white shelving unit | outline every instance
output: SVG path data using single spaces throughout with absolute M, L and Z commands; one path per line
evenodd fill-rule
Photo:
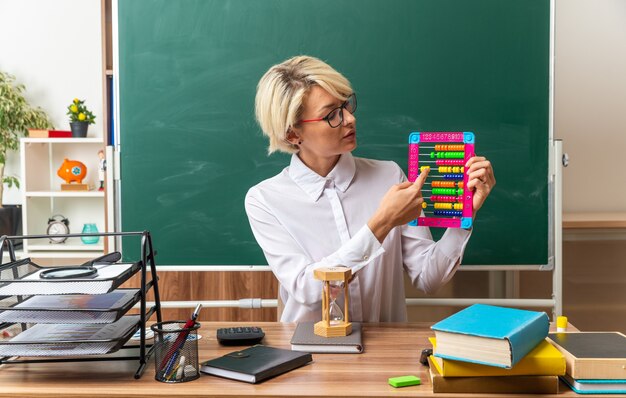
M 99 186 L 98 171 L 98 151 L 105 148 L 102 138 L 22 138 L 20 146 L 21 158 L 21 170 L 23 189 L 23 235 L 32 235 L 45 234 L 48 226 L 48 218 L 59 213 L 69 220 L 70 233 L 81 233 L 85 223 L 95 223 L 100 232 L 105 232 L 105 193 L 97 190 Z M 63 243 L 55 243 L 42 239 L 24 241 L 24 256 L 47 258 L 92 258 L 104 252 L 104 238 L 95 244 L 85 244 L 78 238 L 69 238 Z M 56 174 L 65 158 L 72 160 L 78 160 L 86 165 L 87 173 L 83 182 L 90 187 L 90 191 L 61 191 L 61 184 L 66 182 Z

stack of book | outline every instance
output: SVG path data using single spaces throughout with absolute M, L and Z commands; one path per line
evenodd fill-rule
M 430 340 L 433 346 L 433 355 L 429 358 L 431 382 L 435 393 L 558 393 L 559 377 L 565 374 L 566 365 L 564 356 L 547 341 L 549 322 L 546 313 L 479 304 L 475 304 L 451 316 L 432 326 L 436 337 Z
M 548 339 L 565 357 L 567 372 L 562 378 L 575 392 L 582 394 L 626 394 L 626 336 L 618 332 L 566 332 L 549 334 Z

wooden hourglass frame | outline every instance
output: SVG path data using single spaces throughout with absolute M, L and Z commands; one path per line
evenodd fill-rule
M 348 284 L 352 276 L 351 268 L 341 267 L 330 267 L 328 268 L 321 268 L 314 270 L 314 278 L 323 282 L 322 301 L 322 320 L 318 322 L 314 325 L 314 334 L 324 337 L 337 337 L 350 335 L 352 329 L 352 325 L 349 320 L 349 305 Z M 331 287 L 331 282 L 343 282 L 344 304 L 344 313 L 343 320 L 334 322 L 331 325 L 330 313 L 331 299 L 330 295 Z

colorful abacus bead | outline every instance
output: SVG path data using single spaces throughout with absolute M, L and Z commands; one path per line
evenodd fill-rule
M 431 152 L 429 156 L 433 159 L 464 159 L 464 152 Z
M 439 166 L 438 168 L 438 172 L 441 173 L 463 173 L 464 171 L 464 167 L 454 166 Z
M 436 159 L 434 163 L 438 166 L 449 166 L 447 165 L 454 166 L 463 166 L 466 160 L 462 159 Z
M 435 209 L 439 209 L 452 210 L 450 209 L 458 210 L 462 210 L 463 208 L 463 204 L 461 203 L 434 203 L 434 207 Z
M 463 181 L 456 181 L 447 180 L 443 181 L 435 180 L 437 181 L 432 181 L 432 187 L 436 187 L 437 188 L 442 187 L 447 187 L 451 188 L 456 186 L 460 188 L 463 188 Z
M 465 145 L 463 144 L 436 144 L 435 147 L 435 151 L 464 151 L 465 149 Z
M 435 210 L 433 213 L 438 216 L 453 216 L 458 217 L 462 216 L 462 211 L 454 210 Z
M 430 192 L 434 195 L 457 195 L 462 196 L 463 194 L 463 188 L 433 188 Z
M 462 196 L 442 195 L 431 195 L 429 199 L 433 202 L 460 202 L 464 201 Z
M 463 174 L 444 174 L 444 175 L 440 177 L 443 178 L 445 180 L 457 180 L 455 181 L 463 180 Z
M 444 188 L 451 188 L 455 187 L 456 183 L 457 182 L 451 181 L 442 181 L 436 180 L 438 181 L 432 181 L 432 187 L 439 188 L 439 187 Z

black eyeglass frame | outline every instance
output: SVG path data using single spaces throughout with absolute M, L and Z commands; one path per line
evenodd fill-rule
M 304 123 L 322 121 L 326 121 L 331 128 L 336 128 L 342 125 L 344 120 L 343 113 L 344 109 L 352 114 L 354 114 L 357 108 L 357 103 L 356 94 L 352 93 L 341 106 L 332 109 L 325 117 L 321 118 L 302 120 L 299 121 L 299 123 Z M 338 110 L 339 113 L 339 122 L 336 126 L 331 123 L 331 115 Z M 353 99 L 353 103 L 352 110 L 348 109 L 348 105 L 351 103 L 350 99 Z

